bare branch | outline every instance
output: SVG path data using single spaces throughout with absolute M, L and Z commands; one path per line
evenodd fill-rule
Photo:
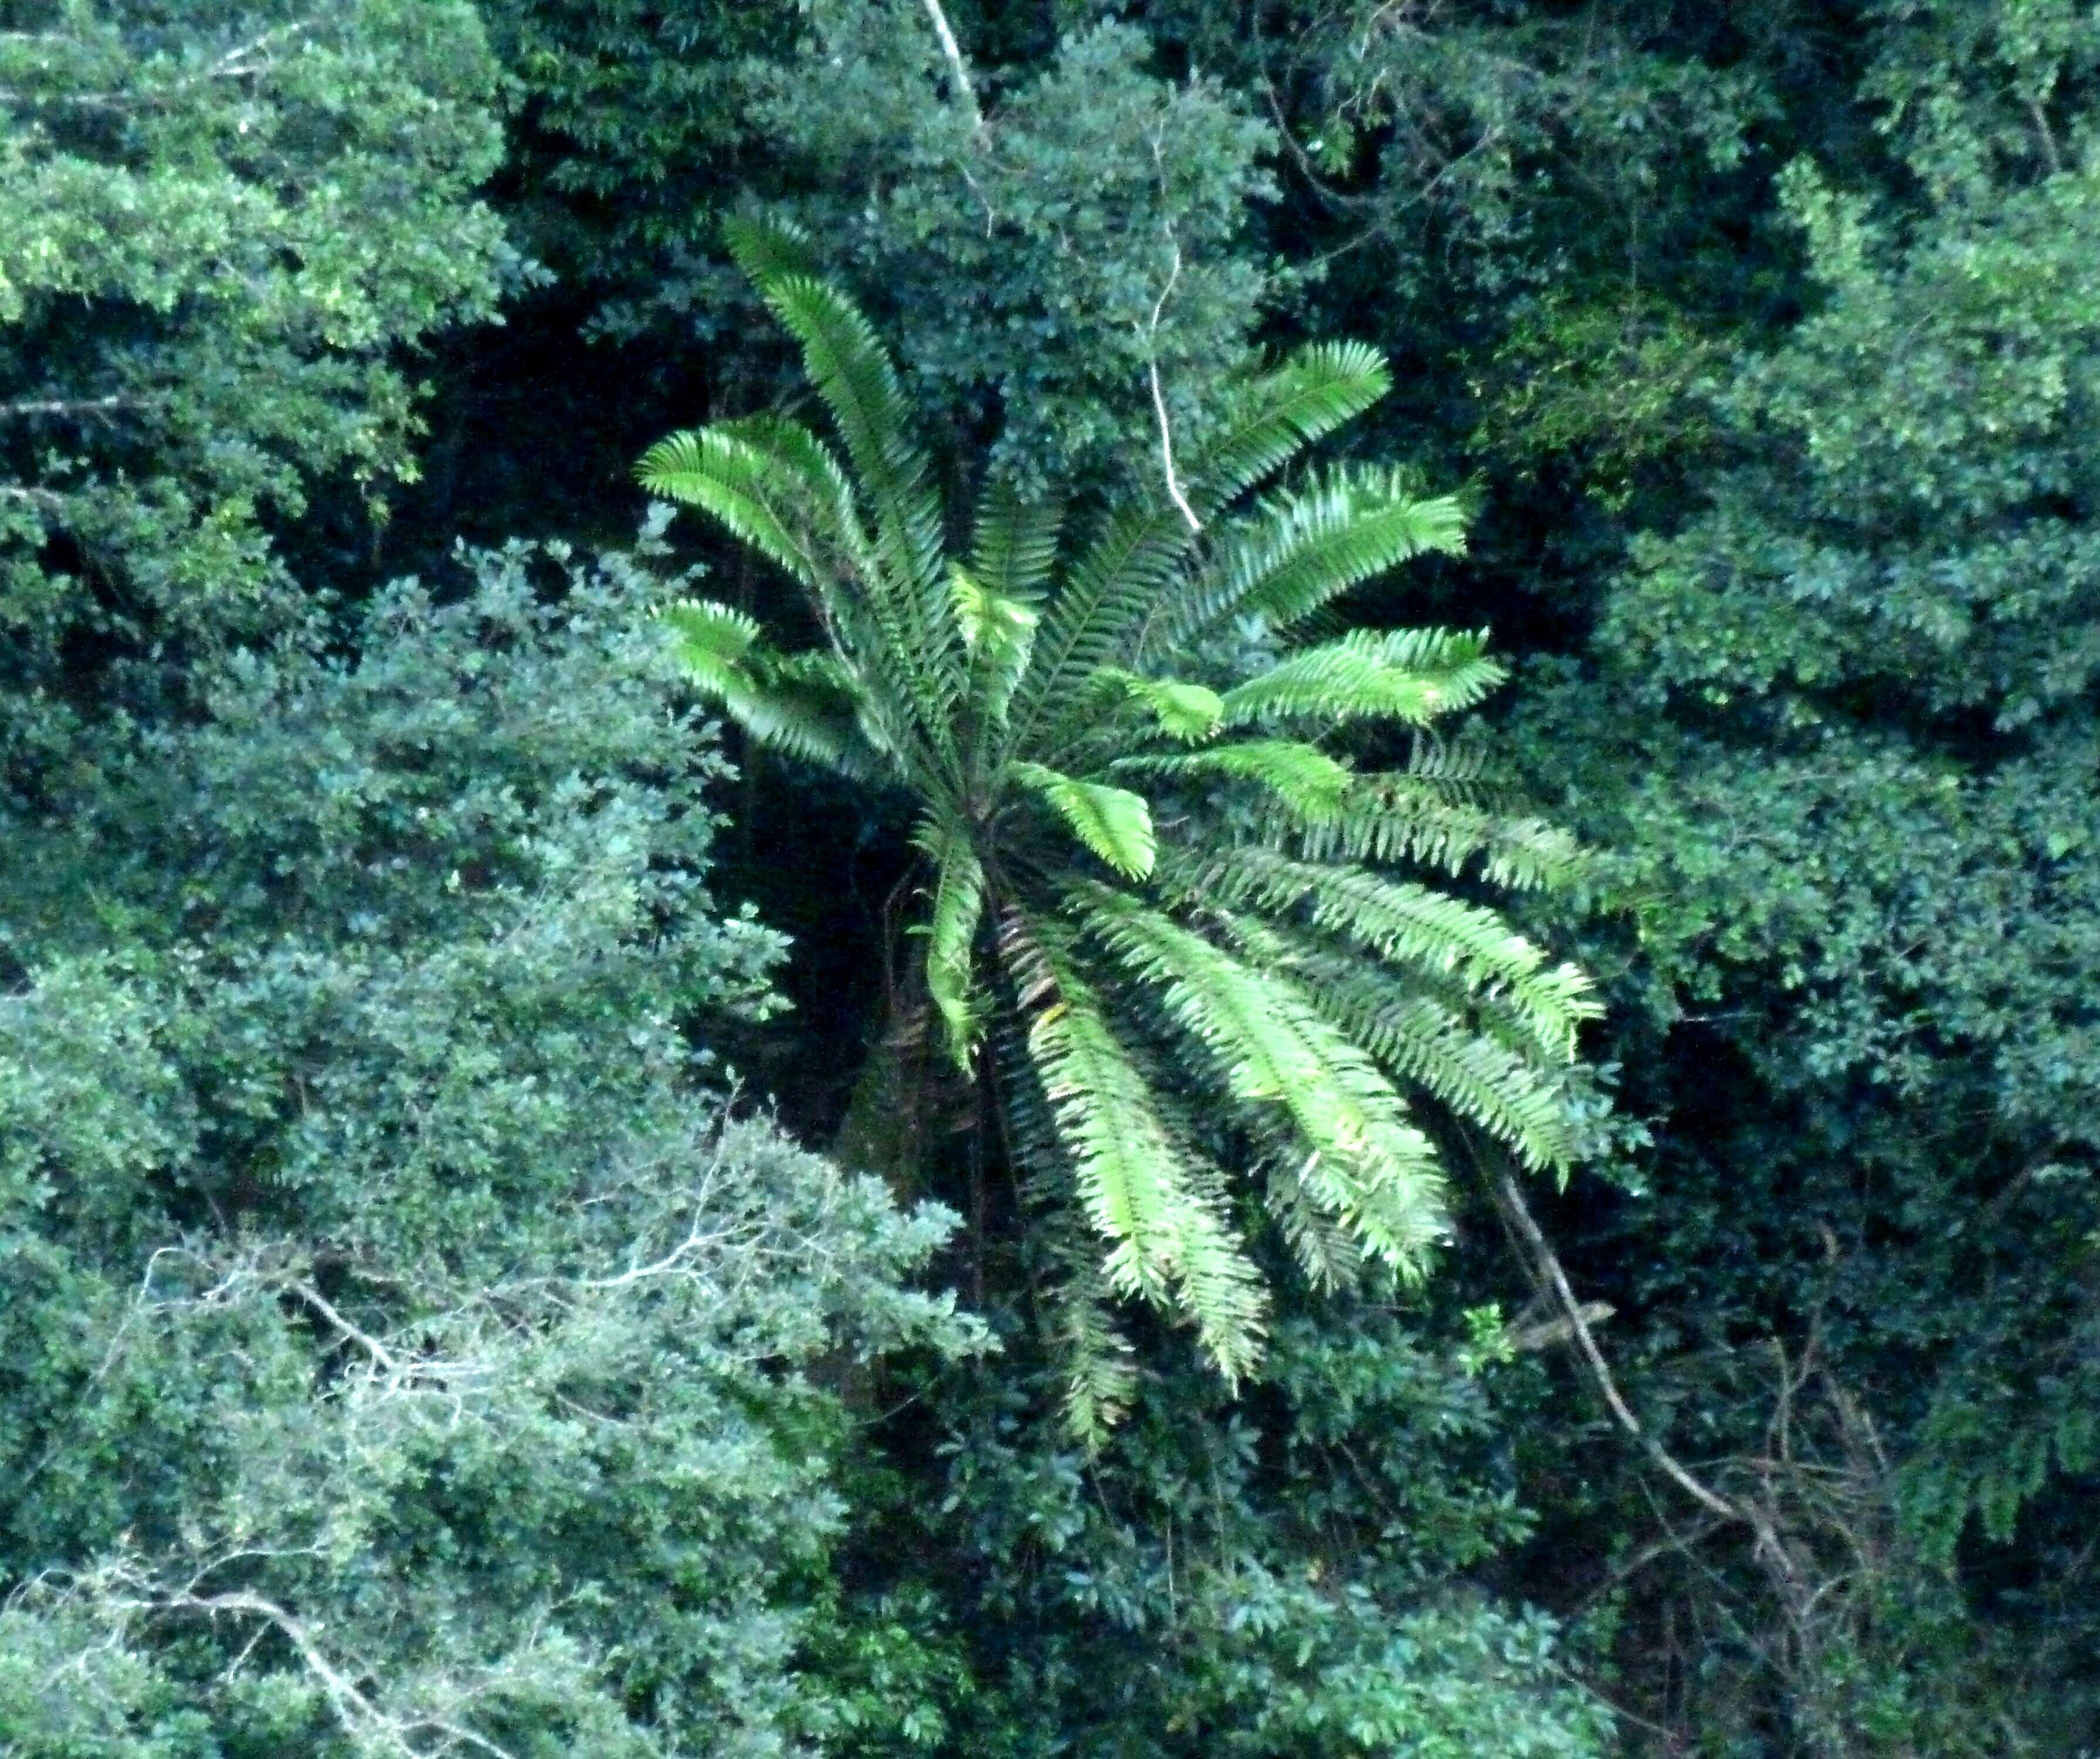
M 1533 1257 L 1535 1275 L 1542 1279 L 1560 1306 L 1576 1345 L 1607 1407 L 1623 1430 L 1639 1444 L 1661 1470 L 1705 1508 L 1727 1520 L 1754 1523 L 1753 1514 L 1696 1478 L 1642 1426 L 1624 1400 L 1595 1342 L 1584 1304 L 1577 1301 L 1560 1260 L 1533 1217 L 1517 1182 L 1506 1170 L 1498 1170 L 1489 1176 L 1495 1196 Z
M 0 420 L 22 418 L 84 418 L 108 415 L 119 411 L 140 408 L 140 399 L 121 395 L 112 395 L 98 398 L 25 399 L 0 404 Z
M 986 121 L 976 95 L 968 65 L 940 0 L 924 0 L 924 7 L 947 62 L 957 102 L 964 108 L 974 132 L 982 139 L 986 133 Z
M 286 1289 L 335 1329 L 342 1336 L 362 1347 L 377 1366 L 390 1375 L 399 1373 L 399 1360 L 377 1340 L 355 1325 L 307 1282 L 295 1281 L 287 1284 Z

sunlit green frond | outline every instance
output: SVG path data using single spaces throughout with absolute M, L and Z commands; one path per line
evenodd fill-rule
M 1191 461 L 1188 475 L 1207 506 L 1223 507 L 1250 487 L 1268 478 L 1308 445 L 1334 431 L 1380 399 L 1390 388 L 1390 373 L 1382 355 L 1366 344 L 1341 342 L 1316 344 L 1303 349 L 1282 366 L 1252 380 L 1235 398 L 1219 431 Z
M 1248 955 L 1269 967 L 1292 971 L 1315 1007 L 1354 1043 L 1367 1049 L 1389 1073 L 1427 1091 L 1452 1112 L 1511 1147 L 1532 1169 L 1564 1169 L 1574 1156 L 1574 1131 L 1564 1094 L 1537 1062 L 1480 1030 L 1479 1024 L 1409 977 L 1399 980 L 1312 941 L 1270 931 L 1238 918 L 1234 932 Z
M 779 458 L 742 435 L 719 426 L 675 433 L 649 448 L 637 466 L 638 478 L 651 493 L 708 512 L 738 539 L 756 549 L 813 593 L 823 593 L 829 579 L 818 540 L 796 492 L 803 485 L 792 479 Z
M 1286 1118 L 1304 1148 L 1298 1175 L 1312 1199 L 1343 1219 L 1379 1258 L 1417 1272 L 1445 1228 L 1441 1177 L 1430 1141 L 1408 1119 L 1404 1100 L 1366 1056 L 1326 1023 L 1286 979 L 1250 967 L 1140 901 L 1099 885 L 1078 884 L 1068 893 L 1089 935 L 1158 996 L 1170 1017 L 1209 1053 L 1229 1091 L 1244 1104 Z
M 926 972 L 929 992 L 943 1021 L 947 1050 L 959 1069 L 968 1070 L 980 1032 L 976 1003 L 975 941 L 985 906 L 985 875 L 965 825 L 950 813 L 929 813 L 915 834 L 915 841 L 932 862 L 934 871 L 933 905 L 927 928 Z
M 1189 744 L 1212 738 L 1222 725 L 1223 702 L 1216 692 L 1200 685 L 1145 677 L 1117 667 L 1104 667 L 1096 672 L 1087 694 L 1105 709 L 1119 700 L 1141 703 L 1150 713 L 1154 727 L 1165 736 Z
M 1311 719 L 1328 726 L 1358 720 L 1392 720 L 1420 726 L 1437 716 L 1473 707 L 1507 677 L 1506 668 L 1485 655 L 1485 634 L 1413 629 L 1392 632 L 1360 630 L 1295 655 L 1224 694 L 1226 725 L 1242 725 Z
M 1462 553 L 1466 522 L 1461 505 L 1453 497 L 1421 498 L 1399 472 L 1342 468 L 1309 487 L 1281 497 L 1227 536 L 1204 570 L 1170 594 L 1150 623 L 1145 650 L 1171 651 L 1238 617 L 1258 617 L 1277 628 L 1297 623 L 1355 586 L 1426 552 Z
M 965 701 L 982 738 L 1004 726 L 1013 694 L 1028 666 L 1039 619 L 1031 605 L 994 590 L 973 570 L 952 562 L 950 568 L 951 607 L 969 667 Z
M 1139 1295 L 1169 1311 L 1180 1305 L 1195 1322 L 1206 1351 L 1230 1377 L 1246 1373 L 1257 1356 L 1264 1308 L 1260 1289 L 1211 1193 L 1198 1188 L 1186 1160 L 1152 1107 L 1149 1084 L 1088 997 L 1071 992 L 1036 1019 L 1029 1043 L 1074 1167 L 1083 1210 L 1109 1247 L 1102 1267 L 1117 1293 Z
M 1041 1007 L 1029 1029 L 1027 1049 L 1074 1174 L 1080 1205 L 1092 1228 L 1110 1246 L 1102 1267 L 1110 1286 L 1120 1294 L 1137 1295 L 1193 1320 L 1205 1351 L 1229 1378 L 1248 1373 L 1258 1357 L 1265 1320 L 1266 1298 L 1226 1217 L 1221 1184 L 1215 1173 L 1171 1133 L 1159 1113 L 1147 1077 L 1113 1029 L 1097 999 L 1046 934 L 1032 937 L 1037 957 L 1051 974 L 1049 984 L 1035 985 Z
M 1149 805 L 1141 796 L 1112 786 L 1080 781 L 1035 763 L 1016 761 L 1008 766 L 1012 779 L 1049 805 L 1077 839 L 1110 867 L 1132 880 L 1144 880 L 1151 873 L 1156 856 L 1156 840 Z
M 865 735 L 862 703 L 846 675 L 827 655 L 777 655 L 763 648 L 757 621 L 730 607 L 708 602 L 689 602 L 665 608 L 662 619 L 673 632 L 676 650 L 699 695 L 721 708 L 753 739 L 792 756 L 858 778 L 875 774 L 880 765 Z
M 1305 862 L 1266 849 L 1244 846 L 1173 864 L 1162 876 L 1175 893 L 1225 908 L 1251 907 L 1286 921 L 1298 916 L 1313 927 L 1364 948 L 1390 963 L 1458 976 L 1472 988 L 1494 990 L 1508 997 L 1544 1055 L 1556 1060 L 1570 1059 L 1581 1023 L 1595 1016 L 1598 1007 L 1587 980 L 1571 965 L 1550 963 L 1545 954 L 1490 910 L 1356 867 Z
M 1155 777 L 1167 782 L 1243 781 L 1255 784 L 1280 804 L 1296 822 L 1326 824 L 1340 813 L 1357 778 L 1350 767 L 1305 742 L 1277 739 L 1243 741 L 1185 753 L 1145 754 L 1116 760 L 1110 767 L 1114 774 L 1134 777 Z
M 1032 606 L 1039 602 L 1055 566 L 1063 518 L 1063 507 L 1056 502 L 1023 500 L 1009 486 L 998 483 L 986 492 L 977 507 L 969 560 L 971 572 L 990 590 L 1004 597 Z

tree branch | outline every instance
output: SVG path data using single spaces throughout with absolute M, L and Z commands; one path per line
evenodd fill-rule
M 924 7 L 948 64 L 956 99 L 968 113 L 973 131 L 982 139 L 986 132 L 986 121 L 977 98 L 968 64 L 939 0 L 924 0 Z
M 37 417 L 73 418 L 97 416 L 139 407 L 139 399 L 124 395 L 112 395 L 99 398 L 24 399 L 0 404 L 0 420 Z

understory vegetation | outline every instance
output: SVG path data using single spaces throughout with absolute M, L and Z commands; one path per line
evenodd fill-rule
M 27 1759 L 2081 1759 L 2100 1745 L 2100 8 L 2057 0 L 0 0 L 0 1752 Z

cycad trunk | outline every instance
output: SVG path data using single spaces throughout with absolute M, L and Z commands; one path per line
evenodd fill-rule
M 925 1195 L 924 1159 L 929 1141 L 928 1112 L 932 1072 L 928 1066 L 928 1007 L 923 1001 L 893 1000 L 854 1087 L 846 1110 L 832 1146 L 832 1156 L 846 1171 L 873 1173 L 883 1179 L 899 1205 L 909 1206 Z
M 925 1196 L 929 1082 L 926 1004 L 893 998 L 858 1078 L 831 1147 L 832 1158 L 848 1174 L 872 1174 L 882 1179 L 900 1207 L 910 1207 Z M 811 1366 L 811 1378 L 835 1393 L 857 1422 L 869 1423 L 881 1409 L 876 1364 L 842 1347 Z

